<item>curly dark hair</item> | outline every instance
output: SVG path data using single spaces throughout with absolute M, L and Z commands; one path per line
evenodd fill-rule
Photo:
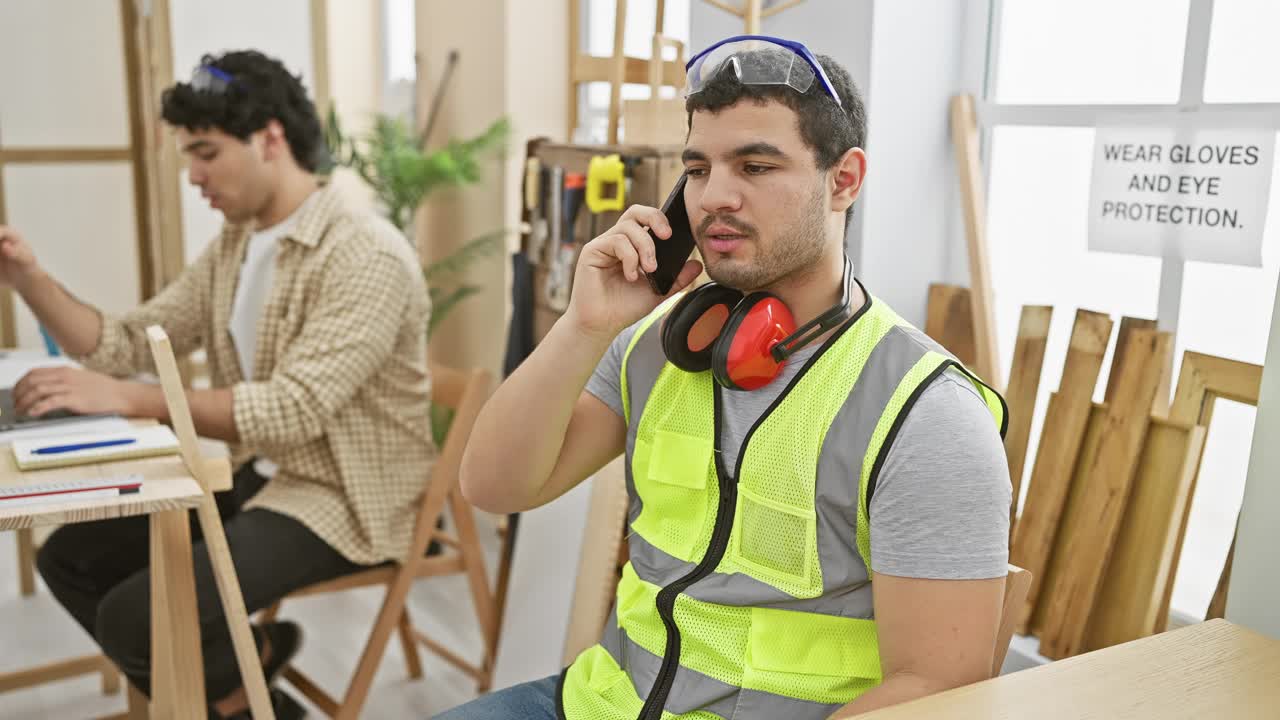
M 224 89 L 216 91 L 198 90 L 189 83 L 178 83 L 164 91 L 162 98 L 162 118 L 171 125 L 191 130 L 219 129 L 244 141 L 253 133 L 264 128 L 271 119 L 280 121 L 293 157 L 300 166 L 314 173 L 321 163 L 324 147 L 321 125 L 315 106 L 308 96 L 299 76 L 292 75 L 280 61 L 253 50 L 227 52 L 221 56 L 203 55 L 201 65 L 215 68 L 230 76 L 231 80 Z
M 742 85 L 732 72 L 725 72 L 727 64 L 696 93 L 687 98 L 686 107 L 690 129 L 694 111 L 704 110 L 715 113 L 747 97 L 760 106 L 771 100 L 783 103 L 797 114 L 802 139 L 814 152 L 815 162 L 819 170 L 826 171 L 833 167 L 850 148 L 866 146 L 866 113 L 862 98 L 848 71 L 828 55 L 815 55 L 840 99 L 842 105 L 837 105 L 826 92 L 819 78 L 815 77 L 807 92 L 800 93 L 786 85 Z M 743 52 L 738 57 L 744 65 L 756 61 L 768 64 L 777 63 L 772 54 L 792 52 L 782 48 Z M 852 205 L 846 212 L 846 228 L 852 216 L 853 209 Z

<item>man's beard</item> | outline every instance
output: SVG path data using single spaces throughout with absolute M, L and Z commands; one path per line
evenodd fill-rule
M 757 229 L 731 217 L 708 216 L 701 225 L 698 235 L 703 238 L 705 229 L 714 223 L 725 224 L 746 235 L 746 243 L 754 243 L 755 257 L 749 261 L 723 257 L 716 258 L 714 252 L 704 253 L 707 275 L 718 284 L 737 289 L 745 293 L 775 286 L 782 280 L 810 272 L 822 258 L 825 244 L 823 196 L 818 188 L 814 190 L 806 207 L 797 214 L 795 223 L 790 227 L 782 230 L 775 241 L 768 247 L 761 246 Z

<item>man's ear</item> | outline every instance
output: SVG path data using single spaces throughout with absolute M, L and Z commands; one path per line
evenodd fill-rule
M 286 153 L 290 151 L 282 123 L 275 119 L 270 119 L 262 130 L 264 159 L 270 161 L 282 157 L 281 153 Z
M 832 168 L 832 211 L 837 212 L 843 212 L 854 203 L 860 193 L 866 173 L 867 163 L 865 152 L 860 148 L 855 147 L 848 150 Z

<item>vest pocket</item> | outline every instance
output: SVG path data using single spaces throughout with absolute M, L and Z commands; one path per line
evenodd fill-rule
M 633 463 L 633 472 L 643 509 L 631 527 L 651 544 L 682 561 L 691 562 L 704 528 L 710 503 L 706 489 L 714 448 L 712 440 L 659 429 L 654 434 L 652 442 L 637 439 Z
M 752 608 L 743 686 L 777 694 L 820 702 L 845 703 L 878 684 L 882 678 L 875 621 L 767 608 Z
M 735 561 L 765 581 L 790 587 L 796 585 L 809 586 L 816 543 L 816 519 L 813 510 L 792 507 L 757 494 L 744 484 L 739 484 L 734 532 L 730 550 Z

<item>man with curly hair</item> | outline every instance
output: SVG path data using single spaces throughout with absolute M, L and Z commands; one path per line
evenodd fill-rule
M 190 80 L 165 91 L 161 111 L 188 162 L 190 181 L 226 220 L 220 234 L 193 264 L 158 295 L 122 317 L 109 316 L 75 298 L 41 267 L 27 241 L 13 228 L 0 227 L 0 283 L 15 289 L 52 336 L 86 369 L 39 369 L 28 374 L 13 389 L 18 412 L 37 416 L 57 410 L 169 420 L 159 386 L 127 379 L 153 369 L 145 334 L 148 325 L 162 325 L 179 354 L 206 350 L 212 388 L 187 391 L 198 433 L 231 443 L 237 467 L 233 489 L 217 498 L 248 611 L 265 608 L 296 589 L 403 556 L 409 548 L 419 495 L 435 455 L 430 433 L 425 331 L 430 307 L 418 260 L 406 239 L 384 220 L 346 207 L 338 190 L 315 175 L 323 149 L 321 122 L 301 82 L 278 61 L 251 50 L 204 57 Z M 124 518 L 60 528 L 38 553 L 38 568 L 53 594 L 140 690 L 148 693 L 151 670 L 147 519 Z M 245 697 L 205 546 L 196 542 L 194 563 L 208 702 L 216 717 L 247 716 Z M 294 623 L 274 622 L 253 628 L 268 678 L 286 666 L 301 645 L 301 631 Z M 302 707 L 278 690 L 271 691 L 278 718 L 301 717 Z

